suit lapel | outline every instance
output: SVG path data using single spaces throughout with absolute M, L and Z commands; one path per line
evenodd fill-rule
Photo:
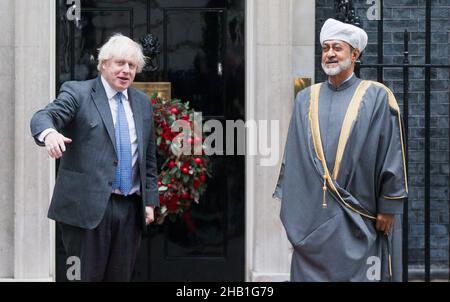
M 138 156 L 140 164 L 142 162 L 143 138 L 143 120 L 142 109 L 139 102 L 138 103 L 138 98 L 137 94 L 134 89 L 130 87 L 129 89 L 128 87 L 128 92 L 130 104 L 133 114 L 135 125 L 136 132 L 138 143 Z
M 105 126 L 117 155 L 115 137 L 114 125 L 112 117 L 111 111 L 106 94 L 105 90 L 101 82 L 100 75 L 97 79 L 96 84 L 93 89 L 93 91 L 91 95 L 94 102 L 99 112 Z

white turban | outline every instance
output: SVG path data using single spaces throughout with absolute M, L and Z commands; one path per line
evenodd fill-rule
M 330 40 L 340 40 L 348 43 L 354 48 L 359 49 L 361 53 L 365 48 L 367 44 L 368 38 L 366 32 L 362 29 L 353 25 L 347 24 L 331 18 L 328 18 L 322 27 L 320 34 L 320 42 L 322 46 L 325 41 Z

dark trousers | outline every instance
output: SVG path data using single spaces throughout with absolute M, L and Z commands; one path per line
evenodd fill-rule
M 80 273 L 81 281 L 93 282 L 106 281 L 130 281 L 133 271 L 137 253 L 141 242 L 142 231 L 140 225 L 140 220 L 139 209 L 141 202 L 140 197 L 136 195 L 132 195 L 126 197 L 118 195 L 112 194 L 103 218 L 101 222 L 95 229 L 91 230 L 84 229 L 64 224 L 61 224 L 61 231 L 63 243 L 66 253 L 67 258 L 74 256 L 78 257 L 80 261 Z

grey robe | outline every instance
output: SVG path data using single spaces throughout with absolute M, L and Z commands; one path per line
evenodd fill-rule
M 391 91 L 377 82 L 363 81 L 353 77 L 336 89 L 327 83 L 305 89 L 297 95 L 289 129 L 282 166 L 274 197 L 282 200 L 281 219 L 294 249 L 291 268 L 291 281 L 401 281 L 401 241 L 403 201 L 407 196 L 407 182 L 402 129 L 398 105 Z M 388 236 L 376 231 L 374 219 L 378 213 L 396 214 L 395 230 Z M 314 98 L 314 92 L 319 96 Z

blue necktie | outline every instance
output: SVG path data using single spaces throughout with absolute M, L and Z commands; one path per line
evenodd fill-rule
M 132 159 L 131 144 L 130 140 L 128 124 L 122 100 L 123 94 L 120 92 L 118 92 L 115 97 L 117 104 L 117 118 L 115 128 L 115 132 L 116 144 L 118 155 L 118 166 L 116 169 L 115 177 L 115 181 L 113 186 L 114 190 L 118 188 L 126 197 L 130 191 L 132 187 Z

